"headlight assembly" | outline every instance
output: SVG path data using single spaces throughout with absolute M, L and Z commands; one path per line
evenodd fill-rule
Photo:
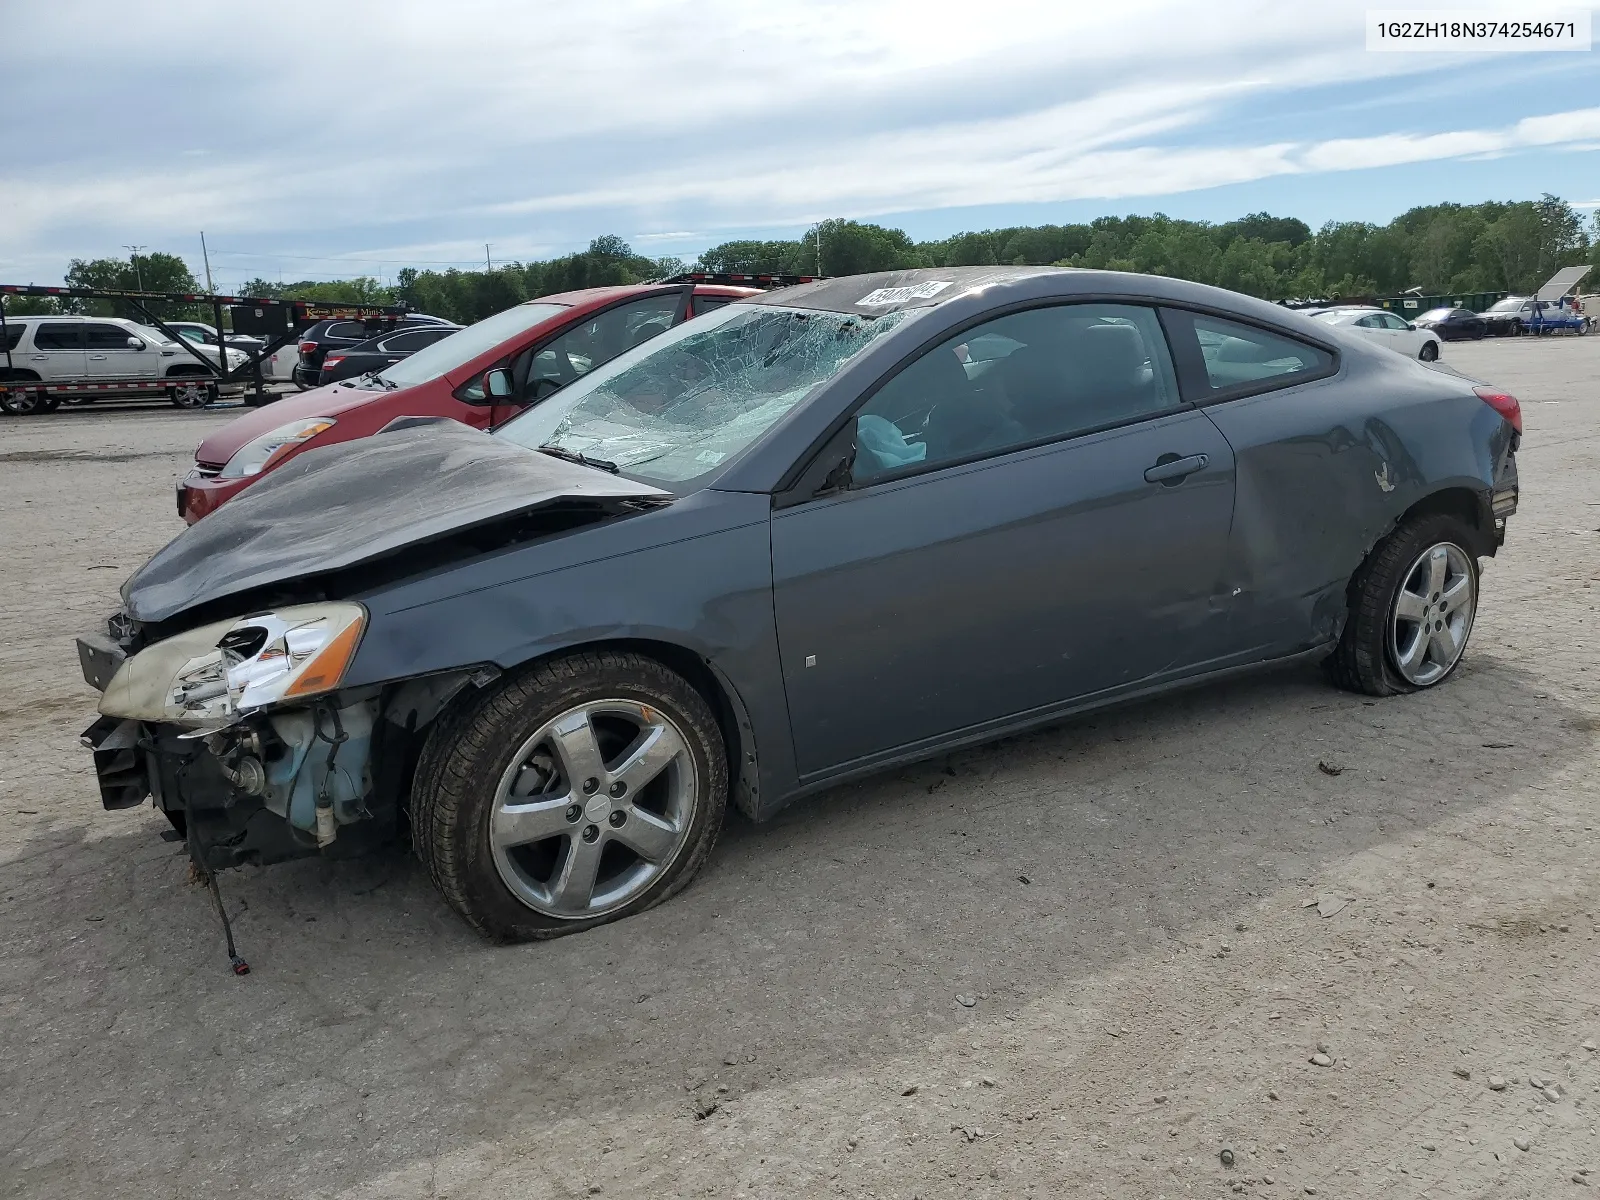
M 291 606 L 241 619 L 208 625 L 159 642 L 124 662 L 107 686 L 99 710 L 106 715 L 207 727 L 229 723 L 240 715 L 265 707 L 334 691 L 354 655 L 366 622 L 365 610 L 358 604 L 336 602 Z
M 325 417 L 312 417 L 284 425 L 249 442 L 234 454 L 219 474 L 219 478 L 230 479 L 244 478 L 260 473 L 272 459 L 282 451 L 300 445 L 333 427 L 336 423 L 334 419 Z

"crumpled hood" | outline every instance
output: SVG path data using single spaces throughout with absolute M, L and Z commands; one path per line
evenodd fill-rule
M 301 453 L 168 543 L 125 581 L 121 592 L 128 615 L 140 622 L 159 622 L 198 605 L 255 588 L 351 567 L 482 525 L 569 500 L 625 512 L 627 500 L 671 500 L 669 492 L 512 444 L 451 420 L 387 433 Z

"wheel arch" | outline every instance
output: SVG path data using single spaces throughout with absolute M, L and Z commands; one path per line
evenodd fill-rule
M 1467 548 L 1478 556 L 1493 556 L 1497 547 L 1494 522 L 1488 497 L 1478 490 L 1464 486 L 1447 486 L 1426 495 L 1416 501 L 1399 516 L 1389 532 L 1416 518 L 1432 515 L 1448 515 L 1457 517 L 1469 526 L 1476 536 L 1476 544 Z
M 656 638 L 612 637 L 571 643 L 534 655 L 501 672 L 496 670 L 481 681 L 484 686 L 503 675 L 521 674 L 551 660 L 572 654 L 607 650 L 636 654 L 656 661 L 682 677 L 701 695 L 713 712 L 724 741 L 730 784 L 730 799 L 751 819 L 757 818 L 759 787 L 754 729 L 747 706 L 733 682 L 709 660 L 690 647 Z M 410 730 L 420 741 L 449 709 L 469 700 L 480 689 L 466 684 L 479 681 L 480 675 L 459 674 L 460 684 L 437 709 Z

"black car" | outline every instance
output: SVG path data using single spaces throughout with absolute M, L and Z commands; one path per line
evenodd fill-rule
M 397 329 L 344 349 L 330 348 L 323 357 L 318 380 L 319 386 L 381 370 L 417 351 L 457 332 L 462 327 L 454 324 L 441 324 Z
M 108 809 L 153 801 L 182 832 L 201 871 L 410 839 L 449 904 L 496 939 L 546 938 L 640 911 L 679 891 L 706 862 L 729 804 L 762 821 L 803 796 L 856 777 L 1100 707 L 1268 664 L 1322 660 L 1333 684 L 1378 698 L 1440 686 L 1459 666 L 1477 609 L 1479 560 L 1495 553 L 1518 503 L 1516 398 L 1257 299 L 1167 277 L 1019 266 L 928 269 L 822 280 L 753 297 L 688 321 L 595 369 L 488 435 L 447 419 L 304 452 L 177 537 L 128 579 L 108 628 L 79 638 L 80 660 L 104 715 L 85 735 Z M 516 394 L 516 363 L 480 375 L 486 402 Z M 1395 708 L 1390 721 L 1426 720 L 1427 708 Z
M 411 314 L 397 319 L 366 321 L 348 318 L 327 319 L 317 322 L 301 333 L 298 345 L 299 359 L 293 371 L 293 380 L 302 390 L 318 386 L 324 358 L 330 353 L 350 348 L 379 336 L 401 330 L 422 327 L 448 326 L 453 330 L 455 326 L 441 318 L 420 314 Z
M 1466 308 L 1452 308 L 1442 307 L 1430 310 L 1415 319 L 1413 323 L 1418 328 L 1432 331 L 1443 340 L 1478 340 L 1484 338 L 1487 332 L 1487 322 L 1477 314 Z

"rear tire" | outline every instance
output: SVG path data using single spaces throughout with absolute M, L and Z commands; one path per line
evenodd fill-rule
M 33 415 L 44 411 L 44 397 L 35 392 L 16 392 L 8 391 L 0 395 L 0 409 L 9 414 L 20 416 Z
M 1479 575 L 1476 532 L 1459 518 L 1444 513 L 1409 518 L 1379 544 L 1358 569 L 1348 588 L 1349 611 L 1340 641 L 1323 666 L 1331 681 L 1340 688 L 1373 696 L 1388 696 L 1418 691 L 1438 685 L 1455 673 L 1463 657 L 1477 608 Z
M 504 942 L 554 938 L 642 912 L 681 890 L 703 866 L 721 830 L 728 792 L 727 757 L 718 724 L 704 698 L 686 681 L 653 659 L 630 653 L 595 650 L 548 661 L 502 683 L 440 719 L 422 749 L 413 786 L 410 812 L 415 848 L 447 903 L 484 936 Z

